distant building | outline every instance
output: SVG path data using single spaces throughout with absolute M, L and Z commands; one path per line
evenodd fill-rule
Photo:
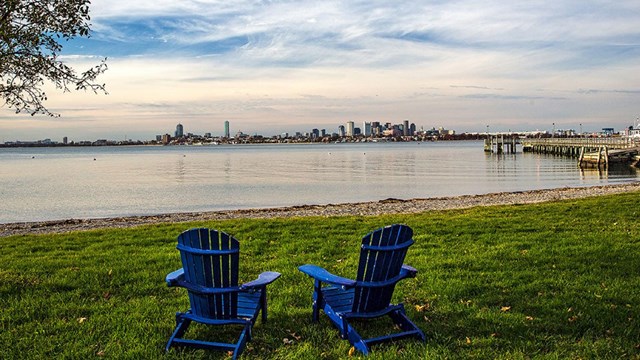
M 376 136 L 381 134 L 381 131 L 380 122 L 376 121 L 374 121 L 370 123 L 371 129 L 371 135 L 372 135 Z
M 171 140 L 171 136 L 169 134 L 166 134 L 162 135 L 162 136 L 161 140 L 163 144 L 168 144 Z
M 396 128 L 392 128 L 383 131 L 382 135 L 388 137 L 397 137 L 402 136 L 402 132 L 398 129 Z
M 63 144 L 66 144 L 64 145 L 68 144 L 68 139 L 65 135 L 65 137 L 63 137 Z
M 175 132 L 175 137 L 178 138 L 182 137 L 184 136 L 183 125 L 179 123 L 180 124 L 177 124 Z
M 312 128 L 311 134 L 311 138 L 314 139 L 318 138 L 320 136 L 320 132 L 319 129 L 315 128 L 313 130 Z
M 403 129 L 402 127 L 403 134 L 404 136 L 408 136 L 411 135 L 410 132 L 409 122 L 408 120 L 404 120 L 403 123 Z
M 229 121 L 225 121 L 224 124 L 224 136 L 225 138 L 229 138 L 230 136 L 230 126 Z
M 369 122 L 363 121 L 363 135 L 367 137 L 372 135 L 372 124 Z
M 637 118 L 635 124 L 631 126 L 630 126 L 625 130 L 625 134 L 627 137 L 636 138 L 640 138 L 640 118 Z
M 352 121 L 348 121 L 346 125 L 346 135 L 347 137 L 351 137 L 354 136 L 354 122 Z
M 340 137 L 344 137 L 346 135 L 345 128 L 343 125 L 339 125 L 338 128 L 338 136 Z

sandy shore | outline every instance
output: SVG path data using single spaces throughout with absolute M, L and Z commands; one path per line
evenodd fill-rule
M 308 205 L 278 208 L 255 209 L 190 213 L 178 213 L 144 216 L 89 219 L 73 219 L 57 221 L 33 222 L 0 224 L 0 237 L 23 234 L 62 233 L 72 231 L 102 228 L 124 228 L 147 224 L 170 222 L 183 222 L 207 220 L 218 220 L 244 218 L 277 218 L 315 216 L 370 215 L 408 213 L 415 213 L 427 211 L 466 208 L 478 206 L 537 203 L 558 200 L 571 199 L 620 193 L 640 191 L 640 181 L 629 184 L 527 191 L 495 193 L 482 195 L 468 195 L 451 197 L 403 200 L 397 199 L 389 199 L 371 202 L 319 205 Z

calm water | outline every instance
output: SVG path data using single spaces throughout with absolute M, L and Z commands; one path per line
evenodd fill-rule
M 258 145 L 186 147 L 121 147 L 0 149 L 0 223 L 75 218 L 87 218 L 247 208 L 368 201 L 390 198 L 408 199 L 577 186 L 587 186 L 638 181 L 638 172 L 627 167 L 606 172 L 595 170 L 579 170 L 574 159 L 521 153 L 510 155 L 484 154 L 481 142 L 448 142 L 299 145 Z

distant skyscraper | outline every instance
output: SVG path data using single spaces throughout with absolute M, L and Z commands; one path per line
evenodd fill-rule
M 365 122 L 367 121 L 363 122 L 363 133 L 365 137 L 371 136 L 372 132 L 372 127 L 370 122 Z
M 177 124 L 175 132 L 175 137 L 178 138 L 183 137 L 184 135 L 183 129 L 183 125 L 179 123 L 180 124 Z
M 63 137 L 63 144 L 66 144 L 64 145 L 68 144 L 68 139 L 65 135 L 65 137 Z
M 354 136 L 354 122 L 352 121 L 348 121 L 346 125 L 346 136 Z
M 346 133 L 345 131 L 345 127 L 343 125 L 339 125 L 338 128 L 338 134 L 340 137 L 344 137 Z
M 230 135 L 229 121 L 225 121 L 224 124 L 224 137 L 229 139 Z
M 403 135 L 405 136 L 409 136 L 410 134 L 409 135 L 410 130 L 409 126 L 409 122 L 408 120 L 404 120 L 403 125 Z
M 380 135 L 381 131 L 380 122 L 376 121 L 372 122 L 371 123 L 371 131 L 372 135 Z

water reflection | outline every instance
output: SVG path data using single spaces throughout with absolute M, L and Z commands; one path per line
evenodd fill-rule
M 0 167 L 13 170 L 0 172 L 0 194 L 5 211 L 0 213 L 0 222 L 25 221 L 89 217 L 152 214 L 170 212 L 211 210 L 370 201 L 391 198 L 422 198 L 574 186 L 584 186 L 636 181 L 639 175 L 637 168 L 612 166 L 608 169 L 579 169 L 574 159 L 526 153 L 508 154 L 484 153 L 481 142 L 416 143 L 244 146 L 192 147 L 166 147 L 42 149 L 19 149 L 0 153 Z
M 607 167 L 584 167 L 580 168 L 581 179 L 585 180 L 589 178 L 596 178 L 600 180 L 607 180 L 614 181 L 617 179 L 621 179 L 623 180 L 632 177 L 638 177 L 638 168 L 636 167 L 624 164 L 611 164 Z

